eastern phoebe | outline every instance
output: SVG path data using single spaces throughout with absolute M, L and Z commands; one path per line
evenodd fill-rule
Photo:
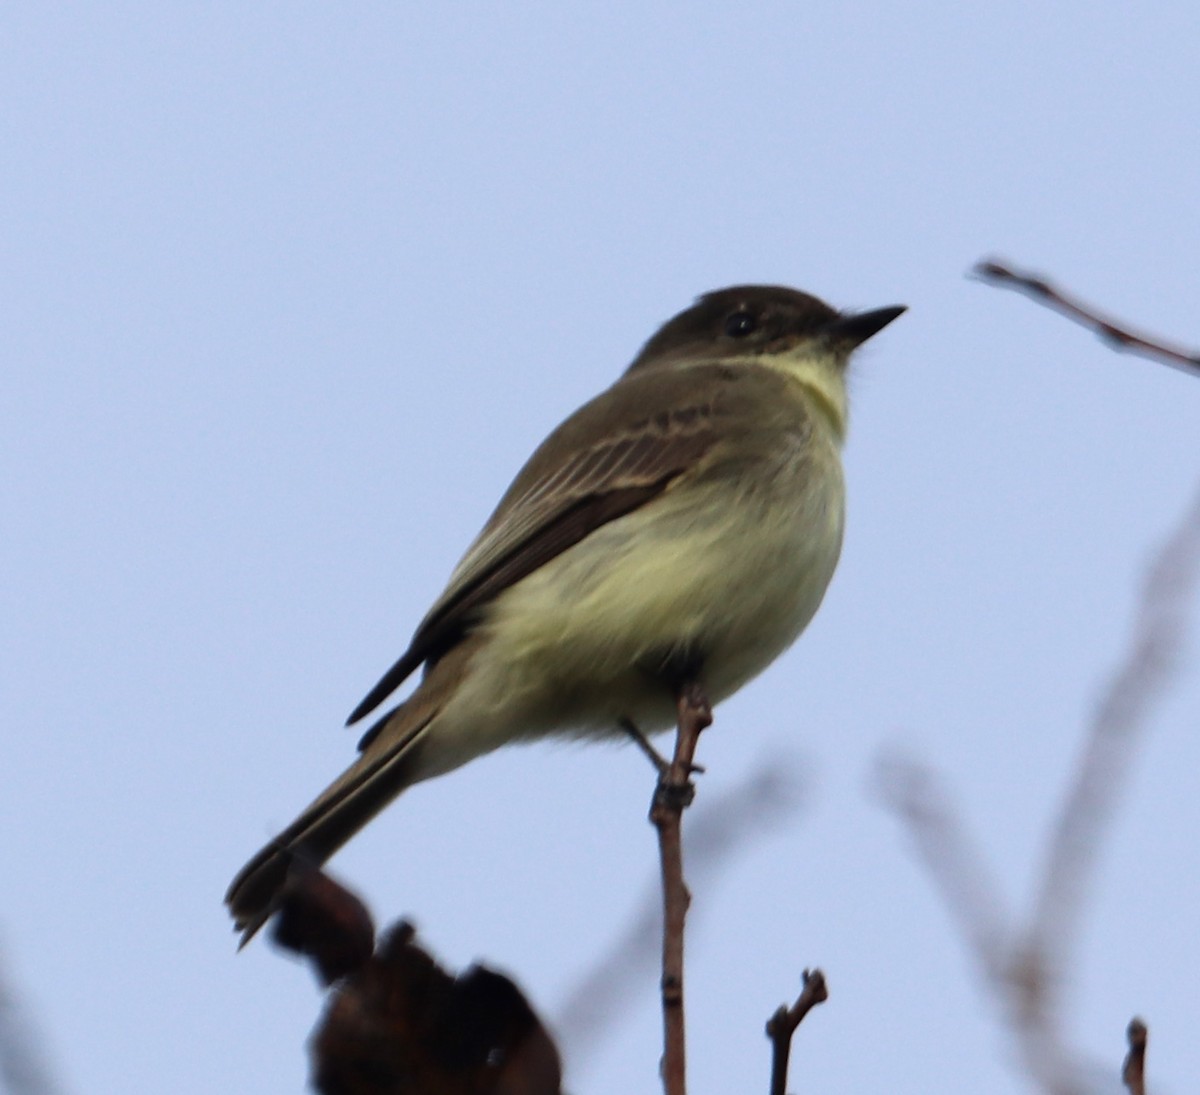
M 844 488 L 840 452 L 847 419 L 846 368 L 852 351 L 906 310 L 899 305 L 862 313 L 841 313 L 810 295 L 782 287 L 740 286 L 709 293 L 660 328 L 615 384 L 583 406 L 549 435 L 521 470 L 398 660 L 350 715 L 353 724 L 378 707 L 422 664 L 425 672 L 412 695 L 377 720 L 361 741 L 359 758 L 237 875 L 225 898 L 246 941 L 270 915 L 293 856 L 322 863 L 405 788 L 513 741 L 551 735 L 614 736 L 626 721 L 649 733 L 674 725 L 676 687 L 685 676 L 700 679 L 713 704 L 731 694 L 764 669 L 797 638 L 818 608 L 838 561 L 843 532 Z

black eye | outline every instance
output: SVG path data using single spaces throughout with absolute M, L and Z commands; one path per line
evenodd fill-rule
M 748 336 L 758 328 L 758 317 L 750 311 L 740 310 L 729 315 L 725 322 L 725 334 L 731 337 L 738 338 Z

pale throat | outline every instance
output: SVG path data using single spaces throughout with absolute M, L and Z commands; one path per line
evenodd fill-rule
M 765 354 L 757 358 L 757 363 L 775 370 L 803 387 L 818 409 L 824 414 L 839 442 L 845 439 L 848 414 L 848 403 L 844 374 L 846 363 L 844 359 L 833 354 L 808 352 Z

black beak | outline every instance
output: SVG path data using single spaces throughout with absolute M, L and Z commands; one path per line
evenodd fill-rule
M 834 342 L 846 344 L 851 348 L 857 347 L 877 333 L 907 310 L 907 306 L 896 305 L 865 312 L 845 314 L 839 316 L 824 327 L 824 334 Z

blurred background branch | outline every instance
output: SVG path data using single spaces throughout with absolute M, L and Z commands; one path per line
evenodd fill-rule
M 271 930 L 273 942 L 311 961 L 320 983 L 328 990 L 326 1007 L 311 1040 L 313 1088 L 327 1095 L 561 1095 L 561 1065 L 557 1047 L 516 983 L 499 972 L 475 964 L 458 976 L 442 968 L 416 940 L 416 930 L 409 922 L 399 921 L 377 938 L 373 918 L 362 900 L 316 867 L 293 861 Z
M 6 973 L 4 965 L 0 960 L 0 1078 L 8 1095 L 55 1095 L 60 1089 L 51 1077 L 40 1038 L 34 1030 Z
M 1155 704 L 1165 696 L 1181 659 L 1200 570 L 1200 491 L 1153 559 L 1142 588 L 1129 650 L 1110 677 L 1088 727 L 1078 768 L 1056 823 L 1049 833 L 1040 889 L 1025 924 L 1003 912 L 997 884 L 986 871 L 982 851 L 968 838 L 964 824 L 934 771 L 915 759 L 894 757 L 880 764 L 880 783 L 888 806 L 900 818 L 992 989 L 1000 1001 L 1026 1070 L 1040 1090 L 1055 1095 L 1083 1095 L 1085 1070 L 1065 1039 L 1062 991 L 1069 979 L 1088 886 L 1093 882 L 1099 850 Z
M 1122 1069 L 1122 1079 L 1131 1095 L 1146 1095 L 1144 1077 L 1148 1030 L 1145 1023 L 1140 1018 L 1133 1018 L 1127 1029 L 1127 1038 L 1129 1050 Z

